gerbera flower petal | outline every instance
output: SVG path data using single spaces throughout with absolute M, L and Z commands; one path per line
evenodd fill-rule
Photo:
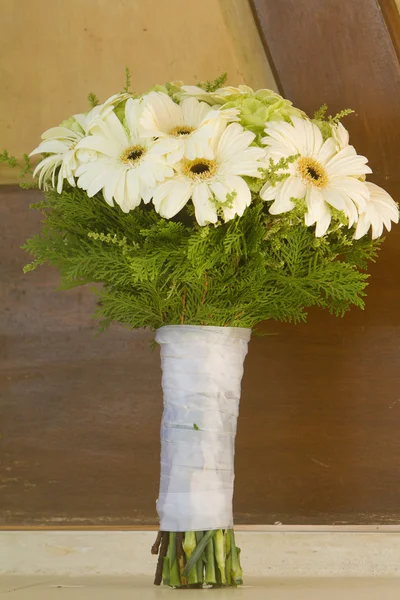
M 370 220 L 368 217 L 366 213 L 362 213 L 361 215 L 360 213 L 357 223 L 357 225 L 354 236 L 354 239 L 359 239 L 368 233 L 369 228 L 370 230 L 371 224 Z
M 340 122 L 336 125 L 332 125 L 332 137 L 338 150 L 342 149 L 349 145 L 349 133 Z
M 222 203 L 226 201 L 227 194 L 228 194 L 232 191 L 225 181 L 224 182 L 220 181 L 214 181 L 209 184 L 209 187 L 217 199 L 218 201 Z
M 286 156 L 303 153 L 304 145 L 298 130 L 294 127 L 292 123 L 277 121 L 271 121 L 267 123 L 265 130 L 267 136 L 261 139 L 265 145 L 276 148 L 279 152 L 284 152 Z
M 282 183 L 280 182 L 273 186 L 270 182 L 266 182 L 260 191 L 260 198 L 266 201 L 274 200 L 276 197 L 280 188 L 282 187 Z
M 332 138 L 328 138 L 324 143 L 319 151 L 315 156 L 316 160 L 322 163 L 322 164 L 326 164 L 335 154 L 337 150 L 335 142 Z
M 103 165 L 96 165 L 96 169 L 94 168 L 87 186 L 86 190 L 89 197 L 92 197 L 98 193 L 103 188 L 107 181 L 109 176 L 109 170 L 105 169 Z
M 397 205 L 387 192 L 375 184 L 368 182 L 366 185 L 370 193 L 369 199 L 366 203 L 364 211 L 360 214 L 360 218 L 354 236 L 356 240 L 365 235 L 370 227 L 372 230 L 372 238 L 375 239 L 382 235 L 384 226 L 389 232 L 391 229 L 391 222 L 399 223 L 399 210 Z
M 306 220 L 307 224 L 312 225 L 325 216 L 327 208 L 325 203 L 323 194 L 318 190 L 314 187 L 308 187 L 306 195 L 306 203 L 308 208 L 308 212 L 306 216 Z
M 228 221 L 232 219 L 237 215 L 242 216 L 245 210 L 251 203 L 251 193 L 249 188 L 245 181 L 240 177 L 231 175 L 226 178 L 225 183 L 228 189 L 232 199 L 229 202 L 225 196 L 225 204 L 221 206 L 224 216 L 224 220 Z
M 83 137 L 84 134 L 62 126 L 49 129 L 42 134 L 42 142 L 29 154 L 32 155 L 49 153 L 52 155 L 44 159 L 38 164 L 34 171 L 34 178 L 39 174 L 38 185 L 47 189 L 51 180 L 52 186 L 56 188 L 59 194 L 62 192 L 64 179 L 67 179 L 69 183 L 73 186 L 75 185 L 72 169 L 76 167 L 76 162 L 74 149 L 78 141 Z M 58 169 L 57 180 L 56 184 L 56 170 Z
M 206 103 L 197 101 L 195 98 L 187 98 L 182 101 L 180 105 L 182 112 L 183 121 L 182 122 L 194 128 L 196 128 L 207 120 L 207 118 L 212 114 L 217 114 L 210 110 L 210 106 Z
M 127 147 L 129 141 L 124 127 L 114 112 L 112 112 L 106 117 L 104 121 L 104 125 L 108 130 L 108 137 L 113 139 L 119 143 L 123 147 Z
M 82 139 L 77 145 L 76 148 L 77 151 L 82 150 L 92 150 L 96 152 L 99 152 L 107 156 L 112 156 L 128 145 L 121 145 L 119 141 L 117 141 L 110 137 L 107 138 L 103 136 L 99 135 L 92 135 Z
M 333 186 L 324 190 L 323 199 L 329 204 L 339 211 L 346 211 L 347 207 L 346 205 L 346 201 L 345 197 L 339 189 L 335 189 Z
M 30 153 L 30 157 L 36 154 L 43 154 L 47 153 L 58 154 L 62 154 L 67 152 L 69 148 L 69 145 L 62 141 L 54 139 L 54 140 L 49 139 L 49 140 L 44 141 L 34 150 Z
M 363 210 L 365 206 L 366 202 L 369 198 L 370 194 L 367 184 L 353 177 L 338 177 L 332 179 L 329 185 L 329 189 L 343 190 L 356 204 L 359 210 Z
M 163 217 L 169 219 L 176 215 L 185 206 L 191 195 L 192 191 L 192 183 L 189 181 L 183 181 L 172 180 L 161 183 L 155 191 L 153 197 L 153 203 L 158 213 Z
M 140 204 L 141 200 L 141 192 L 139 180 L 139 169 L 129 169 L 126 175 L 127 195 L 127 199 L 125 200 L 125 204 L 130 210 L 136 207 Z
M 147 155 L 171 155 L 175 152 L 181 152 L 180 140 L 178 140 L 175 138 L 160 138 L 150 144 L 147 148 Z M 172 165 L 174 161 L 170 159 L 169 161 Z M 179 155 L 182 157 L 182 154 Z
M 112 168 L 108 168 L 108 176 L 105 184 L 103 190 L 103 196 L 105 200 L 110 206 L 114 206 L 114 195 L 115 191 L 120 175 L 120 171 Z M 79 186 L 79 179 L 78 184 Z
M 246 150 L 255 139 L 255 134 L 249 131 L 244 130 L 240 124 L 236 123 L 232 123 L 224 131 L 218 144 L 218 155 L 222 161 L 228 160 L 239 152 Z
M 287 212 L 293 209 L 295 205 L 291 198 L 299 199 L 303 199 L 306 193 L 306 187 L 299 177 L 293 176 L 289 176 L 277 189 L 274 197 L 275 200 L 269 209 L 271 214 L 279 214 Z
M 119 176 L 113 194 L 115 202 L 119 205 L 122 210 L 127 213 L 130 209 L 127 202 L 128 198 L 127 180 L 127 169 L 119 171 Z
M 41 136 L 42 140 L 55 139 L 59 139 L 67 141 L 68 140 L 75 141 L 78 136 L 77 132 L 62 126 L 57 126 L 59 127 L 54 127 L 47 130 Z
M 218 102 L 213 101 L 212 96 L 210 93 L 204 90 L 198 86 L 184 86 L 186 85 L 180 87 L 183 92 L 183 97 L 192 97 L 206 101 L 209 104 L 214 104 Z
M 310 188 L 307 192 L 306 200 L 308 208 L 308 212 L 305 216 L 305 224 L 308 226 L 316 225 L 315 233 L 316 237 L 322 237 L 328 230 L 331 220 L 331 213 L 320 192 L 314 188 Z
M 320 217 L 316 223 L 316 228 L 315 233 L 316 237 L 320 237 L 324 236 L 327 232 L 329 228 L 331 221 L 331 215 L 330 210 L 326 209 L 323 216 Z
M 345 198 L 346 204 L 347 209 L 346 207 L 345 213 L 348 219 L 348 226 L 351 227 L 358 221 L 359 215 L 357 208 L 353 200 L 348 197 Z
M 209 223 L 216 223 L 218 219 L 217 211 L 215 205 L 211 201 L 212 195 L 206 183 L 201 183 L 194 186 L 192 198 L 195 209 L 195 213 L 196 219 L 199 225 L 203 226 Z
M 178 123 L 182 124 L 183 119 L 182 110 L 168 95 L 162 92 L 150 92 L 148 95 L 141 99 L 143 103 L 143 112 L 140 120 L 140 124 L 144 135 L 154 136 L 157 137 L 167 135 Z
M 330 177 L 335 177 L 346 176 L 350 174 L 354 176 L 359 176 L 373 172 L 367 164 L 368 160 L 365 156 L 357 155 L 353 146 L 347 146 L 342 149 L 327 162 L 325 166 L 327 172 Z
M 126 120 L 131 136 L 137 138 L 141 137 L 140 126 L 140 119 L 143 109 L 142 104 L 139 99 L 134 100 L 131 98 L 129 98 L 126 103 L 125 108 L 125 116 Z
M 291 119 L 295 130 L 298 141 L 298 147 L 299 151 L 306 156 L 316 156 L 320 151 L 323 144 L 323 140 L 322 135 L 318 127 L 310 121 L 299 117 L 293 116 Z
M 219 104 L 223 104 L 227 102 L 227 98 L 232 95 L 245 94 L 253 94 L 254 92 L 252 88 L 244 85 L 239 85 L 238 87 L 228 86 L 217 89 L 215 92 L 208 92 L 197 86 L 189 86 L 181 85 L 182 97 L 193 97 L 206 102 L 211 105 Z

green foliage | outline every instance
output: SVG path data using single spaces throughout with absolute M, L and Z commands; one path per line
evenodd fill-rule
M 318 121 L 326 120 L 331 124 L 336 124 L 345 117 L 349 115 L 354 113 L 354 110 L 350 109 L 344 109 L 340 111 L 334 116 L 326 116 L 328 108 L 328 104 L 324 104 L 314 113 L 313 120 Z
M 323 104 L 314 114 L 313 119 L 319 121 L 317 120 L 321 120 L 325 119 L 327 110 L 328 110 L 328 106 L 327 104 Z
M 258 194 L 265 183 L 269 183 L 274 186 L 288 178 L 290 173 L 288 171 L 289 165 L 298 159 L 298 155 L 292 155 L 286 158 L 282 158 L 276 162 L 271 158 L 269 160 L 268 167 L 260 170 L 262 176 L 258 179 L 247 177 L 245 177 L 247 183 L 252 192 Z
M 18 162 L 15 156 L 11 156 L 8 151 L 5 148 L 2 153 L 1 155 L 0 153 L 0 163 L 7 164 L 9 167 L 14 168 L 18 166 Z
M 207 80 L 206 82 L 202 82 L 198 83 L 198 86 L 205 90 L 207 92 L 214 92 L 226 84 L 228 76 L 226 72 L 225 72 L 215 79 L 216 80 L 211 81 Z
M 125 85 L 123 89 L 124 92 L 129 93 L 130 93 L 131 81 L 131 77 L 129 68 L 126 65 L 125 70 Z
M 30 182 L 28 183 L 24 182 L 24 178 L 28 175 L 31 175 L 33 172 L 33 168 L 28 154 L 23 154 L 22 159 L 22 163 L 14 156 L 10 155 L 8 151 L 5 149 L 0 155 L 0 164 L 6 164 L 12 168 L 19 168 L 20 170 L 19 174 L 20 184 L 21 187 L 29 189 L 38 187 L 37 182 Z
M 329 116 L 328 120 L 330 124 L 334 124 L 335 125 L 339 123 L 343 118 L 349 115 L 354 113 L 355 111 L 351 109 L 343 109 L 333 116 Z
M 100 104 L 100 102 L 98 98 L 95 94 L 91 92 L 88 96 L 88 101 L 92 109 Z
M 326 114 L 328 109 L 327 104 L 323 104 L 314 114 L 313 119 L 314 123 L 319 127 L 323 136 L 324 141 L 332 136 L 332 127 L 336 126 L 343 118 L 355 112 L 351 109 L 343 109 L 333 116 Z
M 304 227 L 301 206 L 284 215 L 270 216 L 266 204 L 256 199 L 241 217 L 219 226 L 198 227 L 191 212 L 185 209 L 174 219 L 166 220 L 159 216 L 151 206 L 143 205 L 125 215 L 118 206 L 110 207 L 100 195 L 89 199 L 84 191 L 69 187 L 60 195 L 53 190 L 46 192 L 45 199 L 33 206 L 45 215 L 41 233 L 28 240 L 24 247 L 35 259 L 26 268 L 27 272 L 48 261 L 60 270 L 63 289 L 90 283 L 104 284 L 96 292 L 98 299 L 97 313 L 103 330 L 113 321 L 124 323 L 131 328 L 146 327 L 157 328 L 165 324 L 187 324 L 250 327 L 265 319 L 297 322 L 305 320 L 308 306 L 320 306 L 340 316 L 353 305 L 362 307 L 367 275 L 361 271 L 375 256 L 378 244 L 367 237 L 354 242 L 351 230 L 341 227 L 322 239 L 316 238 L 313 229 Z M 278 176 L 273 164 L 270 172 Z

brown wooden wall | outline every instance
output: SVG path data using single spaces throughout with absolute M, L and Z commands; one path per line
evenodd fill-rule
M 157 350 L 150 351 L 151 334 L 143 331 L 128 332 L 118 325 L 99 338 L 94 337 L 95 325 L 88 317 L 95 304 L 87 289 L 54 293 L 58 275 L 49 267 L 28 275 L 20 274 L 25 258 L 18 246 L 39 227 L 38 215 L 26 209 L 38 194 L 4 187 L 0 192 L 1 324 L 0 520 L 3 525 L 155 524 L 159 466 L 159 426 L 161 414 L 160 370 Z M 293 326 L 265 323 L 263 330 L 276 335 L 253 338 L 247 358 L 237 444 L 235 513 L 237 523 L 399 523 L 400 513 L 400 281 L 398 271 L 400 256 L 400 227 L 396 228 L 385 244 L 378 263 L 372 267 L 366 311 L 353 310 L 341 320 L 313 310 L 306 325 Z M 254 0 L 253 4 L 282 91 L 298 105 L 311 112 L 326 100 L 333 111 L 348 105 L 358 112 L 347 123 L 358 151 L 370 156 L 376 179 L 400 199 L 399 167 L 400 71 L 395 48 L 395 23 L 388 29 L 385 20 L 391 5 L 368 0 L 353 3 L 346 0 Z

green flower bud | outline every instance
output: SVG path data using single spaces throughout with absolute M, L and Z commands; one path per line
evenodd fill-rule
M 264 134 L 265 123 L 269 121 L 277 121 L 282 120 L 289 121 L 291 116 L 295 115 L 300 116 L 305 116 L 303 112 L 295 108 L 290 101 L 283 98 L 278 94 L 270 90 L 259 90 L 252 94 L 241 94 L 229 97 L 229 101 L 224 106 L 224 108 L 236 108 L 240 110 L 239 118 L 242 125 L 256 134 L 259 140 Z

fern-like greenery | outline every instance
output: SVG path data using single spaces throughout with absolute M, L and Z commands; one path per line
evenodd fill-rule
M 256 198 L 243 216 L 218 226 L 198 227 L 190 209 L 186 208 L 174 219 L 166 220 L 159 216 L 151 206 L 142 205 L 128 214 L 123 213 L 118 206 L 110 207 L 100 194 L 90 199 L 83 190 L 69 187 L 60 195 L 52 190 L 46 192 L 44 200 L 33 206 L 45 215 L 41 233 L 28 240 L 24 248 L 33 255 L 34 261 L 25 267 L 27 271 L 47 262 L 56 266 L 61 273 L 63 289 L 90 283 L 101 283 L 97 313 L 103 329 L 115 320 L 132 328 L 149 327 L 154 329 L 167 324 L 184 324 L 251 327 L 266 319 L 297 322 L 305 320 L 308 307 L 319 306 L 341 316 L 353 305 L 363 308 L 364 289 L 367 283 L 366 263 L 375 257 L 379 241 L 373 242 L 368 235 L 355 242 L 352 230 L 340 225 L 325 238 L 316 238 L 313 228 L 304 227 L 304 210 L 300 205 L 289 213 L 278 216 L 268 215 L 266 204 Z

